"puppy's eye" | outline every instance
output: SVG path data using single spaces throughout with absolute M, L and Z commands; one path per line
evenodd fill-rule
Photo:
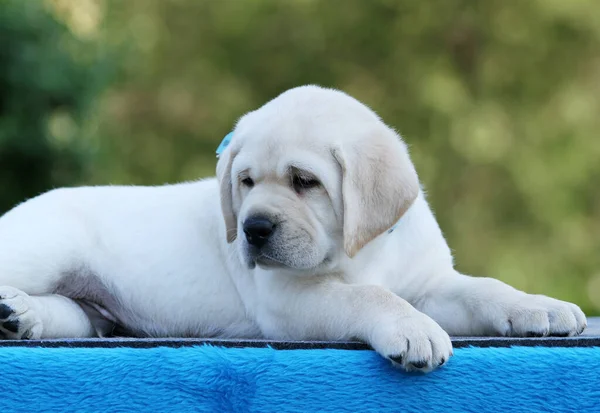
M 248 177 L 241 180 L 242 185 L 247 186 L 245 187 L 252 188 L 254 185 L 254 181 L 250 178 Z
M 296 192 L 300 192 L 308 190 L 320 186 L 320 182 L 316 179 L 311 177 L 297 175 L 293 177 L 292 184 Z

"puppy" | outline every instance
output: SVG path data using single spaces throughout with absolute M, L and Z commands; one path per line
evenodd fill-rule
M 368 343 L 383 356 L 406 369 L 428 371 L 444 364 L 452 354 L 451 335 L 568 336 L 579 334 L 586 326 L 586 318 L 578 306 L 543 296 L 526 294 L 494 279 L 469 277 L 454 270 L 451 252 L 426 201 L 405 143 L 366 106 L 341 92 L 312 86 L 294 88 L 240 119 L 217 163 L 217 179 L 156 187 L 88 187 L 54 190 L 21 204 L 0 218 L 0 333 L 5 339 L 27 339 L 104 336 L 119 326 L 132 335 L 147 337 L 199 337 L 342 340 L 357 339 Z

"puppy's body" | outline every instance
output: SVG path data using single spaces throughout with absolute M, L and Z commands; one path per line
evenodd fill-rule
M 10 272 L 1 271 L 2 283 L 36 295 L 64 291 L 73 298 L 96 301 L 113 315 L 120 323 L 136 334 L 151 336 L 198 336 L 251 337 L 260 334 L 256 326 L 246 314 L 236 287 L 236 274 L 241 274 L 239 262 L 232 260 L 232 247 L 225 242 L 225 231 L 220 209 L 217 183 L 215 178 L 194 183 L 155 187 L 90 187 L 55 190 L 20 205 L 0 219 L 0 269 L 11 268 Z M 61 336 L 60 330 L 54 333 L 46 329 L 44 336 Z
M 18 206 L 0 219 L 0 268 L 10 268 L 11 272 L 1 274 L 3 284 L 37 295 L 59 292 L 75 299 L 95 301 L 131 332 L 141 336 L 244 337 L 255 338 L 263 336 L 255 320 L 259 301 L 255 278 L 261 278 L 261 268 L 251 271 L 237 258 L 235 247 L 225 241 L 225 227 L 220 211 L 218 182 L 215 178 L 197 182 L 153 187 L 128 186 L 64 188 L 51 191 Z M 414 207 L 409 210 L 394 232 L 382 234 L 353 259 L 343 263 L 343 269 L 330 276 L 347 283 L 380 285 L 392 288 L 409 301 L 417 299 L 423 285 L 436 271 L 434 261 L 425 258 L 429 249 L 440 261 L 439 268 L 448 269 L 452 260 L 448 247 L 436 234 L 439 230 L 433 219 L 429 230 L 419 232 L 414 223 L 422 223 L 428 212 L 425 200 L 420 196 Z M 44 337 L 62 337 L 60 331 L 46 330 Z M 409 239 L 398 234 L 413 233 Z
M 0 318 L 6 320 L 0 331 L 6 338 L 83 337 L 109 333 L 113 322 L 140 336 L 261 337 L 284 339 L 359 339 L 369 342 L 378 352 L 407 368 L 428 370 L 444 363 L 453 352 L 447 335 L 572 335 L 583 331 L 586 319 L 576 305 L 520 292 L 496 280 L 463 276 L 454 270 L 451 252 L 425 199 L 403 142 L 368 109 L 340 92 L 305 86 L 288 92 L 241 119 L 217 169 L 218 179 L 158 187 L 93 187 L 55 190 L 21 204 L 0 219 L 0 286 Z

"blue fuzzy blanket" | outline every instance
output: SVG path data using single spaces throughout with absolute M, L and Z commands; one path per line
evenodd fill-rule
M 0 412 L 251 412 L 516 412 L 600 412 L 600 348 L 554 348 L 532 347 L 510 348 L 458 348 L 448 365 L 431 374 L 408 374 L 395 369 L 372 351 L 346 350 L 276 350 L 269 348 L 229 348 L 199 346 L 178 348 L 0 348 L 1 378 Z

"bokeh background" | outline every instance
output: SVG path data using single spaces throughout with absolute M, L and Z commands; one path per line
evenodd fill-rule
M 405 0 L 255 0 L 251 1 L 145 0 L 1 0 L 0 5 L 0 213 L 27 198 L 57 186 L 92 184 L 161 184 L 213 175 L 215 163 L 214 149 L 239 116 L 291 87 L 311 83 L 343 89 L 371 107 L 404 135 L 442 227 L 455 253 L 458 268 L 468 274 L 494 276 L 528 292 L 548 294 L 580 304 L 588 314 L 600 314 L 600 3 L 596 0 L 431 0 L 424 2 Z

